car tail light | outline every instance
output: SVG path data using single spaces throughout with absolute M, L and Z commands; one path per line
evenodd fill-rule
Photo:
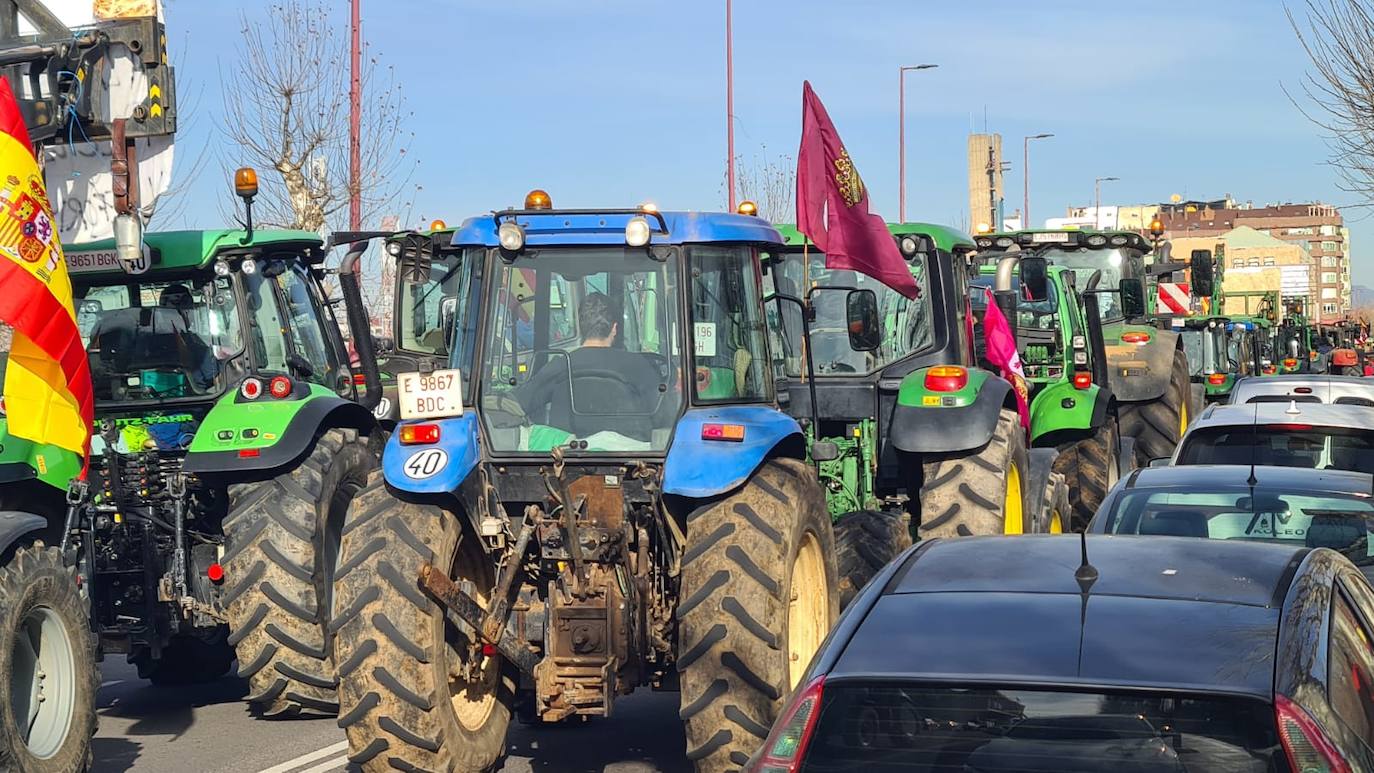
M 270 380 L 268 389 L 273 398 L 282 399 L 288 396 L 292 393 L 294 386 L 289 378 L 285 376 L 275 376 Z
M 723 441 L 742 442 L 745 436 L 745 429 L 744 425 L 724 424 L 703 424 L 701 434 L 702 440 Z
M 820 712 L 824 677 L 818 677 L 795 695 L 785 707 L 779 720 L 775 723 L 764 744 L 757 760 L 747 768 L 746 773 L 795 773 L 800 767 Z
M 1126 332 L 1120 337 L 1123 342 L 1135 344 L 1143 344 L 1148 343 L 1151 339 L 1151 335 L 1146 332 Z
M 924 385 L 927 390 L 939 392 L 952 392 L 962 390 L 968 383 L 968 373 L 965 368 L 958 366 L 936 366 L 928 370 L 925 376 Z
M 1208 374 L 1207 379 L 1208 383 L 1212 385 L 1223 385 L 1226 380 L 1226 374 L 1222 373 L 1214 373 L 1212 374 Z
M 441 431 L 439 424 L 425 423 L 419 424 L 409 424 L 400 426 L 400 443 L 406 445 L 429 444 L 437 443 L 440 439 Z
M 1287 755 L 1291 768 L 1295 771 L 1329 773 L 1352 773 L 1349 764 L 1306 712 L 1283 696 L 1276 696 L 1276 715 L 1280 739 Z
M 240 393 L 245 399 L 252 400 L 256 399 L 261 396 L 263 389 L 263 385 L 260 379 L 253 377 L 249 377 L 244 380 L 240 387 Z
M 1301 394 L 1311 394 L 1313 391 L 1311 387 L 1300 386 L 1293 389 L 1294 393 Z
M 1090 372 L 1075 372 L 1072 378 L 1072 382 L 1074 387 L 1081 390 L 1089 388 L 1092 384 L 1092 377 Z

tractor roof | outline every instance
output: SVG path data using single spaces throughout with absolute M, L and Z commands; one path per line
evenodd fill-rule
M 290 230 L 254 230 L 252 239 L 244 243 L 244 230 L 196 230 L 149 232 L 144 235 L 144 242 L 148 247 L 153 259 L 152 271 L 185 269 L 205 266 L 224 250 L 248 250 L 279 245 L 299 245 L 322 258 L 324 245 L 318 233 Z M 112 256 L 116 244 L 112 238 L 97 241 L 64 245 L 64 252 L 73 273 L 84 275 L 124 272 L 117 260 L 98 260 L 79 267 L 73 264 L 73 256 L 106 253 Z
M 1148 252 L 1152 250 L 1151 244 L 1137 232 L 1128 230 L 1105 230 L 1066 228 L 1062 229 L 1031 229 L 993 233 L 979 234 L 975 238 L 978 247 L 983 250 L 1004 249 L 1016 245 L 1023 247 L 1046 247 L 1097 248 L 1106 249 L 1123 247 Z
M 771 224 L 759 217 L 727 213 L 672 211 L 643 211 L 638 209 L 574 210 L 510 210 L 469 218 L 454 231 L 451 243 L 454 247 L 485 246 L 498 247 L 498 222 L 515 221 L 525 228 L 527 244 L 531 246 L 586 245 L 625 245 L 625 225 L 632 217 L 641 216 L 647 218 L 652 229 L 651 245 L 725 242 L 781 244 L 782 238 Z
M 952 252 L 975 249 L 975 244 L 970 235 L 955 228 L 938 224 L 909 222 L 907 223 L 887 223 L 887 229 L 895 236 L 913 234 L 925 236 L 931 239 L 939 251 Z M 781 234 L 786 245 L 802 245 L 807 238 L 798 231 L 794 224 L 778 224 L 777 229 Z

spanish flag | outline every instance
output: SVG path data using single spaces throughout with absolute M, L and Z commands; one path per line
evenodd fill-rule
M 3 390 L 9 432 L 15 436 L 67 449 L 86 457 L 93 420 L 93 391 L 88 361 L 76 321 L 71 286 L 56 223 L 21 112 L 7 79 L 0 78 L 0 288 L 0 321 L 14 328 Z

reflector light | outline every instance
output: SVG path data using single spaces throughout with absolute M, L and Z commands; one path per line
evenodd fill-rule
M 1222 373 L 1214 373 L 1212 374 L 1208 374 L 1207 379 L 1208 383 L 1212 385 L 1223 385 L 1226 381 L 1226 374 Z
M 701 435 L 702 440 L 742 442 L 745 436 L 745 427 L 741 425 L 725 424 L 703 424 Z
M 364 385 L 366 382 L 366 376 L 362 373 L 356 373 L 352 375 L 352 380 L 355 385 Z
M 927 371 L 924 381 L 924 385 L 927 390 L 938 392 L 952 392 L 962 390 L 968 383 L 968 373 L 965 368 L 958 366 L 936 366 Z
M 215 583 L 219 583 L 223 581 L 224 577 L 224 570 L 221 564 L 216 562 L 207 567 L 206 574 L 208 579 Z
M 284 376 L 274 376 L 269 383 L 269 391 L 273 398 L 281 399 L 290 395 L 293 390 L 293 385 L 290 379 Z
M 1151 339 L 1150 334 L 1145 332 L 1127 332 L 1122 335 L 1121 340 L 1126 343 L 1139 344 L 1148 343 Z
M 238 451 L 238 458 L 256 458 L 260 456 L 260 449 L 243 449 Z
M 1089 372 L 1080 371 L 1074 373 L 1072 381 L 1074 387 L 1081 390 L 1089 388 L 1092 384 L 1092 378 Z
M 437 443 L 441 436 L 441 430 L 439 424 L 425 423 L 419 424 L 409 424 L 400 426 L 400 443 L 404 445 L 429 444 Z
M 750 766 L 746 773 L 795 773 L 800 767 L 819 716 L 824 676 L 817 678 L 794 696 L 764 743 L 762 753 L 757 762 Z
M 263 388 L 261 380 L 256 378 L 251 377 L 244 380 L 241 385 L 240 390 L 243 397 L 250 400 L 256 399 L 262 394 Z
M 1292 368 L 1297 366 L 1297 359 L 1293 358 L 1285 358 L 1282 362 L 1284 367 Z

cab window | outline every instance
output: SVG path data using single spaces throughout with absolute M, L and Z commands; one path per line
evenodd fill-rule
M 296 348 L 296 354 L 309 365 L 310 373 L 306 380 L 333 387 L 333 378 L 339 367 L 339 359 L 325 333 L 327 329 L 321 307 L 317 300 L 306 268 L 298 263 L 276 277 L 285 305 L 286 316 Z
M 772 374 L 760 311 L 761 281 L 754 249 L 743 246 L 693 246 L 688 254 L 691 271 L 691 321 L 690 334 L 695 394 L 698 402 L 769 400 L 773 394 Z

